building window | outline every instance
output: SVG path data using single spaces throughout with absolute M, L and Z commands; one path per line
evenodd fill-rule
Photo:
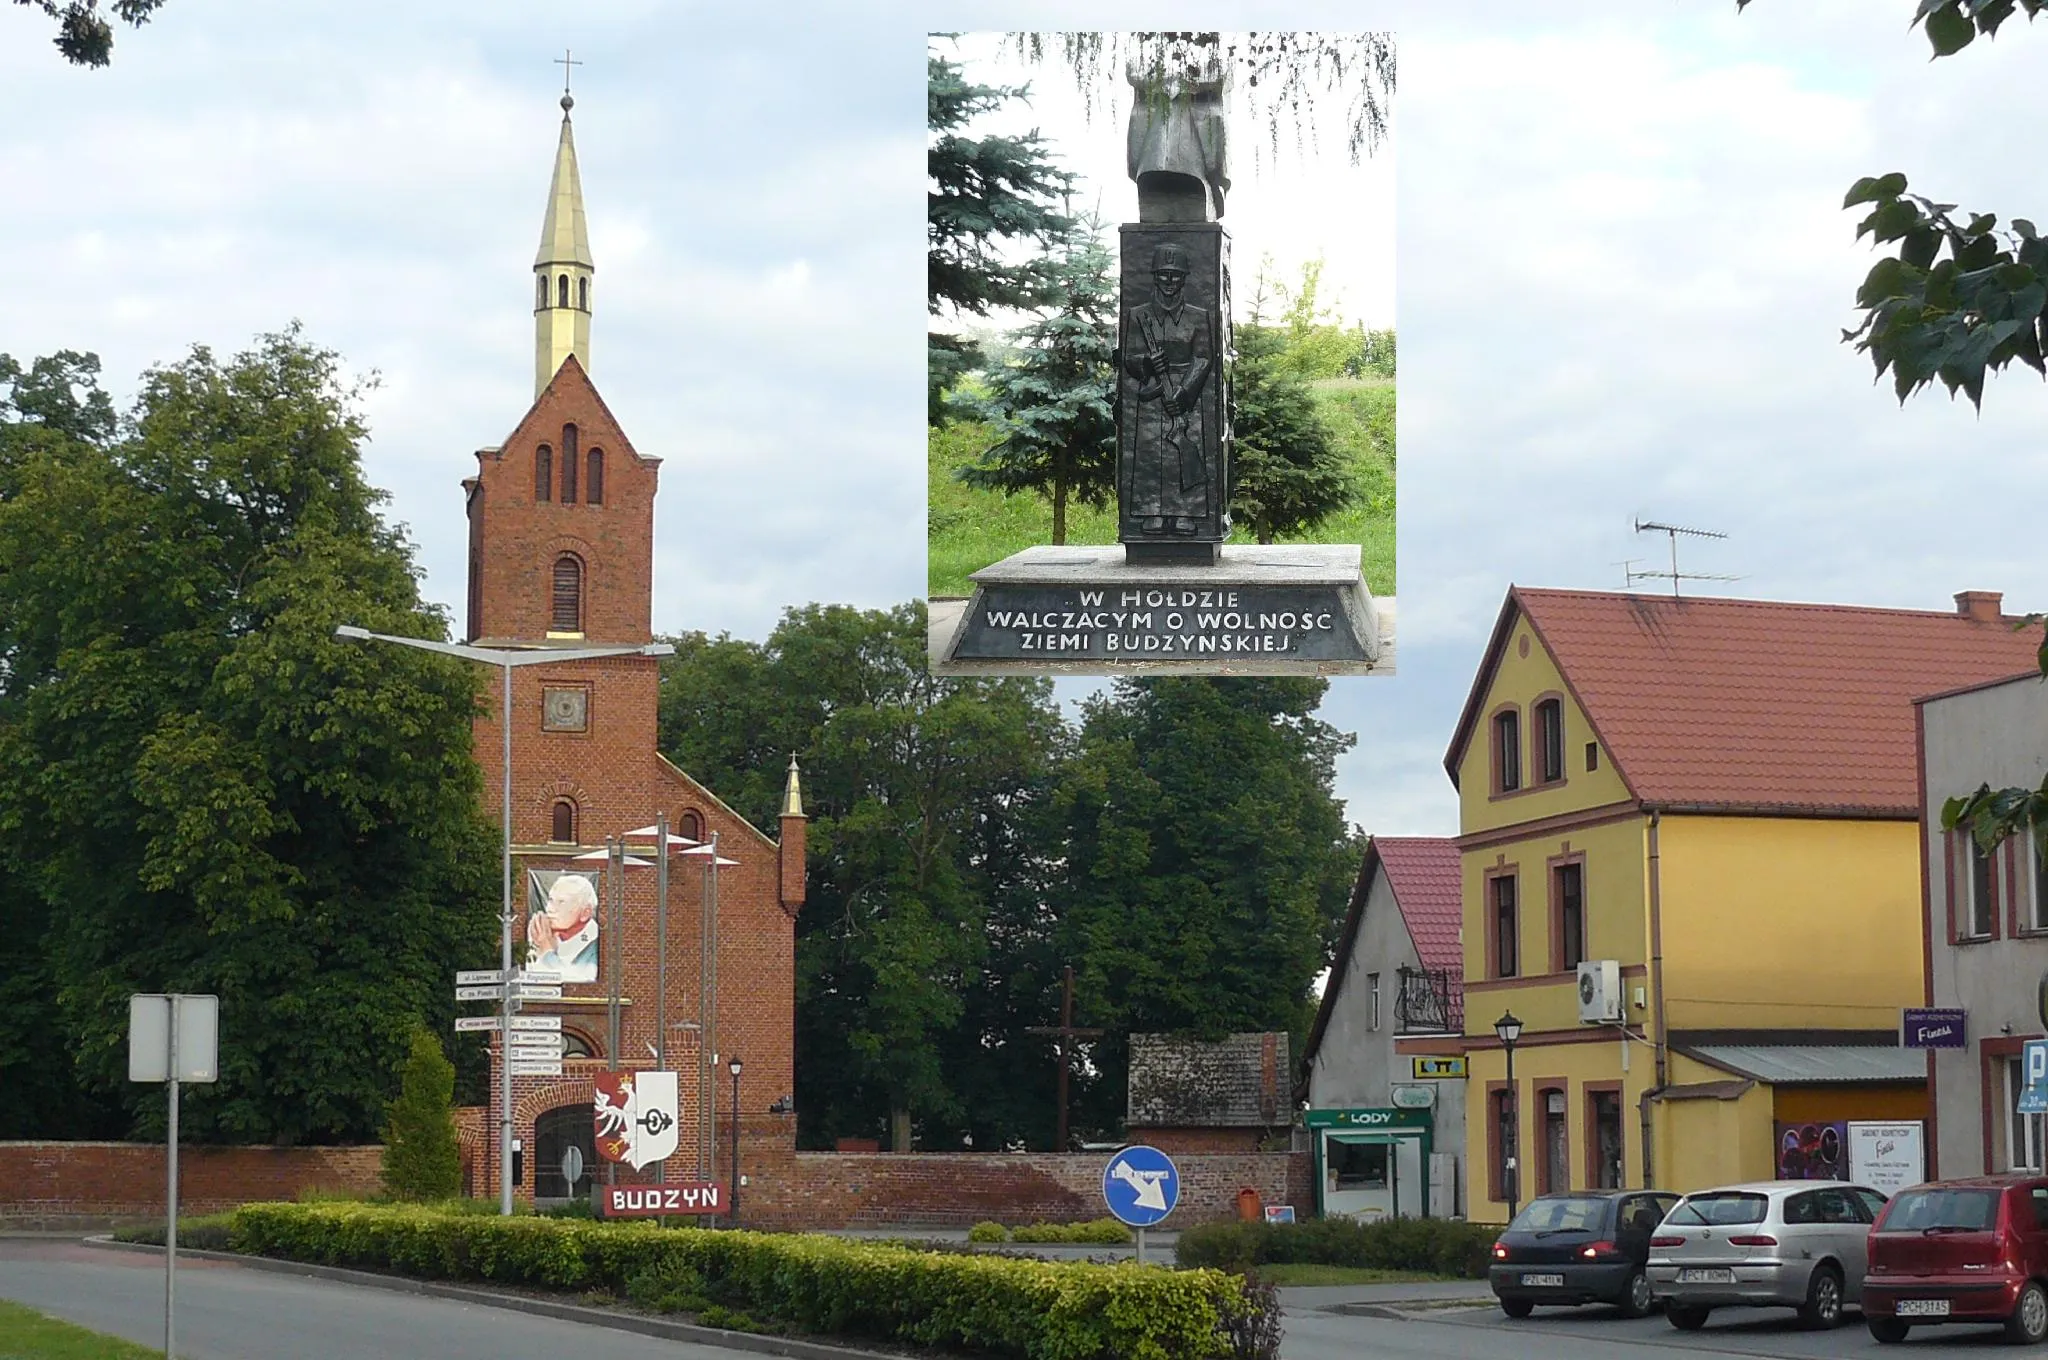
M 2017 841 L 2025 847 L 2018 852 L 2024 856 L 2026 887 L 2027 914 L 2022 927 L 2029 931 L 2048 931 L 2048 859 L 2034 833 L 2030 830 L 2018 833 Z
M 1588 1093 L 1588 1123 L 1592 1154 L 1589 1167 L 1591 1188 L 1617 1189 L 1622 1187 L 1623 1131 L 1620 1091 L 1600 1090 Z
M 551 631 L 561 633 L 582 633 L 582 565 L 574 555 L 564 554 L 555 561 L 552 578 L 552 600 Z
M 602 504 L 604 495 L 604 454 L 600 448 L 592 448 L 587 457 L 585 488 L 585 503 L 594 505 Z
M 704 837 L 704 822 L 701 814 L 693 809 L 683 813 L 676 833 L 691 840 L 701 842 Z
M 1380 1030 L 1381 1024 L 1381 1001 L 1380 974 L 1376 972 L 1368 975 L 1369 993 L 1369 1028 L 1374 1031 Z
M 576 824 L 576 805 L 571 799 L 557 799 L 552 807 L 551 842 L 572 845 L 577 843 Z
M 1598 769 L 1598 747 L 1597 742 L 1587 742 L 1585 748 L 1585 768 L 1589 773 Z
M 2017 1109 L 2019 1098 L 2026 1084 L 2022 1057 L 2010 1057 L 2005 1060 L 2005 1094 L 2004 1105 L 2007 1112 L 2007 1170 L 2040 1172 L 2042 1166 L 2044 1116 L 2036 1114 L 2022 1114 Z
M 1500 1202 L 1509 1199 L 1514 1187 L 1516 1130 L 1514 1126 L 1514 1107 L 1511 1089 L 1503 1088 L 1489 1093 L 1489 1140 L 1493 1154 L 1489 1168 L 1493 1182 L 1491 1198 Z
M 536 306 L 537 310 L 543 310 L 547 308 L 548 302 L 548 282 L 545 275 L 538 275 L 537 280 L 537 291 Z
M 1583 899 L 1583 865 L 1578 862 L 1556 866 L 1553 872 L 1553 889 L 1558 921 L 1557 927 L 1558 957 L 1555 971 L 1564 972 L 1574 970 L 1577 964 L 1586 958 Z
M 552 451 L 549 445 L 542 444 L 536 449 L 534 467 L 534 494 L 537 502 L 546 502 L 552 500 L 552 488 L 553 472 Z
M 1543 1113 L 1543 1153 L 1540 1163 L 1539 1193 L 1561 1193 L 1571 1190 L 1568 1155 L 1567 1094 L 1562 1088 L 1547 1088 L 1538 1093 Z
M 1505 876 L 1491 879 L 1495 953 L 1495 976 L 1504 978 L 1518 976 L 1518 927 L 1516 879 Z
M 564 274 L 559 276 L 558 283 L 558 298 L 557 307 L 566 308 L 570 306 L 569 283 L 568 275 Z
M 562 1057 L 567 1058 L 581 1058 L 588 1059 L 597 1057 L 592 1040 L 578 1031 L 563 1029 L 562 1034 Z
M 1956 854 L 1962 862 L 1961 884 L 1962 910 L 1958 917 L 1958 939 L 1990 939 L 1995 934 L 1997 905 L 1995 857 L 1986 853 L 1974 836 L 1964 829 L 1954 833 Z
M 590 280 L 586 277 L 580 277 L 578 281 L 578 303 L 579 309 L 587 312 L 589 308 L 589 288 Z
M 1359 1143 L 1341 1140 L 1330 1140 L 1325 1144 L 1328 1164 L 1329 1188 L 1334 1191 L 1383 1191 L 1388 1190 L 1393 1148 L 1385 1142 Z
M 1496 714 L 1494 721 L 1495 766 L 1498 776 L 1498 792 L 1507 792 L 1519 789 L 1521 781 L 1520 770 L 1519 714 L 1513 709 Z
M 578 485 L 578 463 L 577 428 L 572 424 L 563 426 L 562 437 L 562 501 L 566 504 L 577 501 Z
M 1562 700 L 1551 698 L 1538 703 L 1534 709 L 1540 782 L 1547 784 L 1564 780 L 1564 742 Z

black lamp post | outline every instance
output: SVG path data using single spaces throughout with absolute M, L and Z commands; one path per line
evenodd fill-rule
M 1514 1075 L 1514 1049 L 1524 1024 L 1508 1010 L 1495 1022 L 1494 1029 L 1504 1049 L 1506 1069 L 1506 1117 L 1504 1163 L 1510 1222 L 1517 1216 L 1519 1202 L 1519 1100 Z
M 733 1057 L 728 1064 L 732 1080 L 731 1129 L 731 1184 L 729 1194 L 729 1222 L 732 1227 L 737 1227 L 741 1180 L 739 1156 L 740 1124 L 740 1105 L 739 1092 L 742 1062 L 738 1057 Z

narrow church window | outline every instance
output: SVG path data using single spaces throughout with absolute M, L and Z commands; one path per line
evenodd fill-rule
M 569 277 L 565 274 L 561 274 L 558 280 L 558 299 L 557 306 L 561 308 L 568 308 L 570 304 Z
M 685 812 L 682 816 L 678 830 L 678 834 L 695 841 L 702 841 L 704 833 L 704 826 L 701 814 L 692 810 Z
M 585 277 L 578 280 L 579 309 L 587 312 L 589 308 L 589 279 Z
M 537 275 L 537 296 L 536 305 L 537 309 L 546 309 L 548 301 L 548 282 L 545 275 Z
M 535 452 L 534 493 L 537 502 L 546 502 L 552 499 L 552 452 L 550 446 L 541 443 Z
M 573 801 L 565 798 L 557 800 L 553 805 L 550 840 L 555 843 L 576 844 L 576 807 Z
M 577 441 L 577 428 L 572 424 L 563 426 L 562 439 L 563 448 L 562 481 L 562 501 L 566 504 L 574 503 L 577 499 L 578 460 Z
M 582 569 L 580 561 L 572 555 L 565 554 L 557 559 L 553 571 L 551 632 L 581 633 Z
M 594 448 L 588 453 L 585 489 L 585 502 L 594 505 L 603 503 L 604 487 L 604 456 L 601 449 Z

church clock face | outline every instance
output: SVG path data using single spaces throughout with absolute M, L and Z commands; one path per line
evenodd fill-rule
M 543 731 L 582 732 L 587 730 L 587 713 L 588 691 L 580 688 L 545 688 L 543 692 Z

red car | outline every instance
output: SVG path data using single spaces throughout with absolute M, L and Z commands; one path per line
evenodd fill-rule
M 1912 1326 L 1955 1323 L 2002 1324 L 2010 1341 L 2036 1344 L 2048 1338 L 2048 1202 L 2048 1177 L 2018 1175 L 1981 1177 L 1931 1183 L 1904 1190 L 1891 1199 L 1870 1230 L 1867 1272 L 1861 1290 L 1862 1309 L 1869 1331 L 1881 1343 L 1903 1342 Z

